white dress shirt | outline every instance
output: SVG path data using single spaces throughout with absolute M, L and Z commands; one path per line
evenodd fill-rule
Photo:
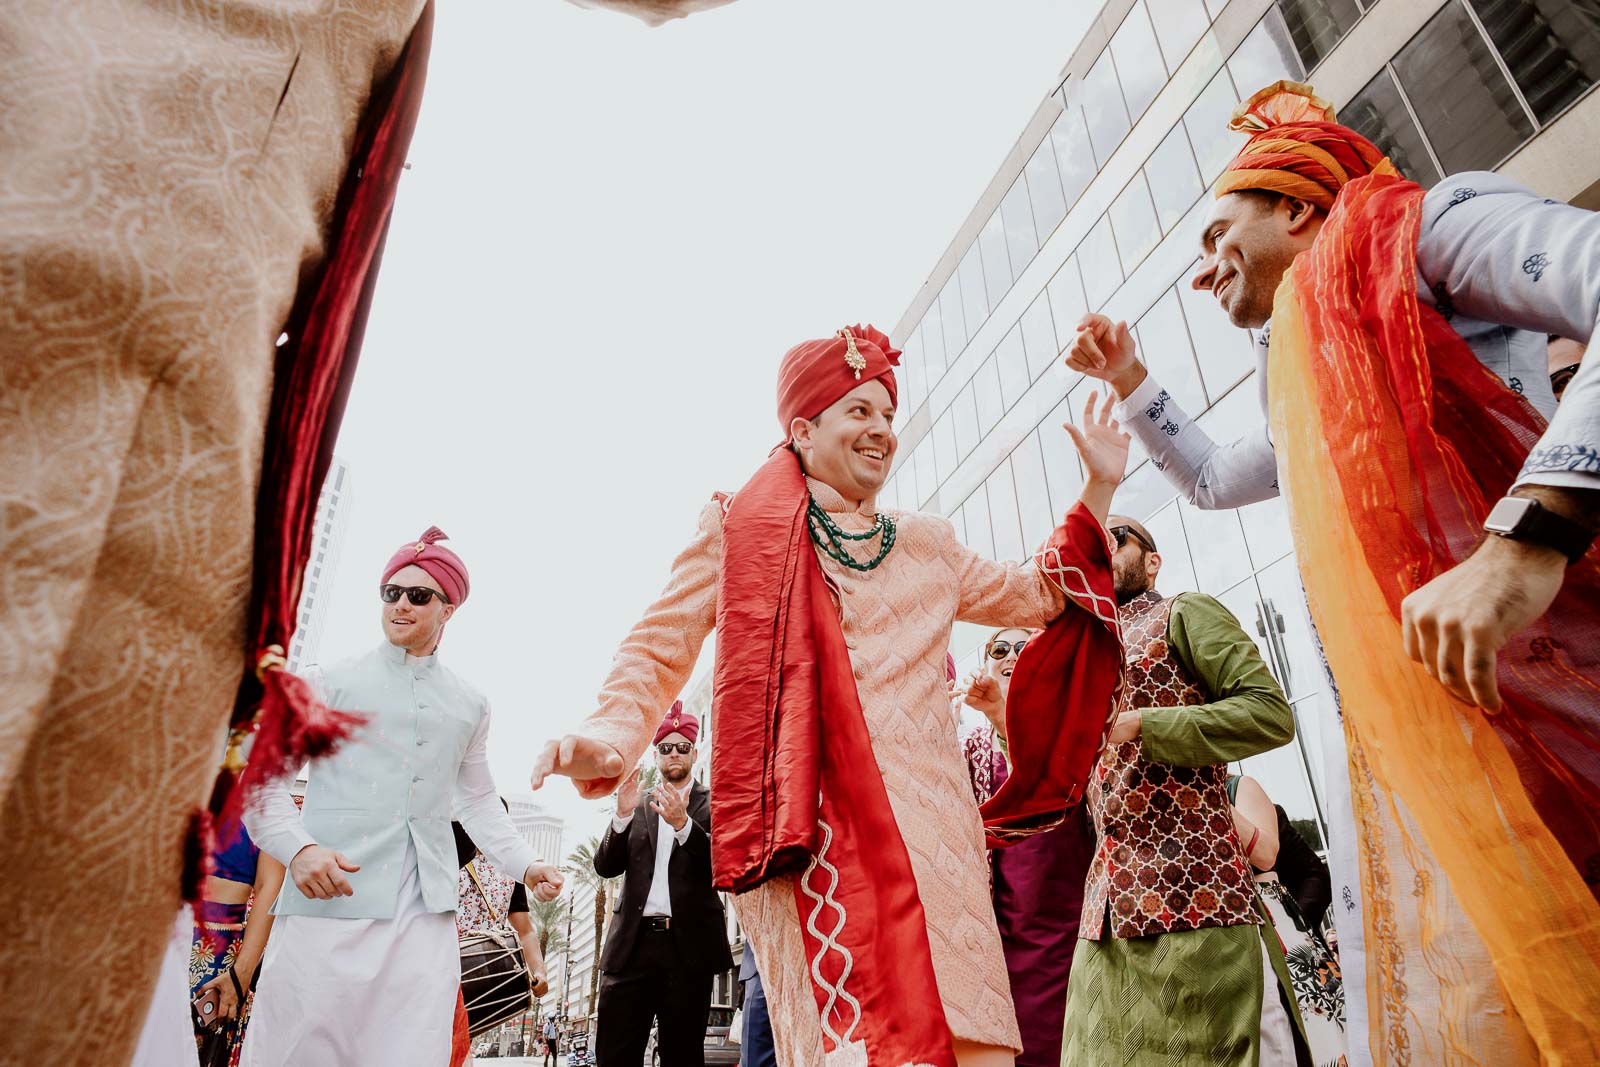
M 685 843 L 696 824 L 687 816 L 683 827 L 675 832 L 662 816 L 658 816 L 654 869 L 643 911 L 643 915 L 670 917 L 672 912 L 668 874 L 670 859 L 675 845 Z M 615 834 L 625 834 L 633 818 L 632 812 L 627 817 L 613 816 L 612 829 Z M 690 779 L 678 792 L 686 804 L 694 782 Z M 646 802 L 641 796 L 640 804 Z

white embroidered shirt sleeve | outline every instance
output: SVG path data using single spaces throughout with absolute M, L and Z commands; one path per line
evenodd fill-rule
M 1195 506 L 1205 510 L 1234 508 L 1278 496 L 1277 466 L 1265 419 L 1239 438 L 1221 445 L 1199 427 L 1153 376 L 1147 376 L 1137 389 L 1114 407 L 1115 415 L 1124 428 L 1136 436 L 1165 478 Z M 1258 375 L 1264 376 L 1265 342 L 1257 340 Z
M 305 847 L 316 843 L 305 827 L 302 815 L 292 796 L 289 779 L 285 777 L 267 784 L 260 790 L 252 803 L 241 812 L 241 819 L 253 842 L 261 849 L 286 866 Z M 324 674 L 319 666 L 311 665 L 299 674 L 311 687 L 318 700 L 328 702 L 329 695 Z
M 1456 325 L 1460 315 L 1526 332 L 1526 344 L 1512 346 L 1511 361 L 1530 365 L 1511 369 L 1507 384 L 1521 392 L 1532 378 L 1548 391 L 1548 370 L 1543 339 L 1553 334 L 1595 344 L 1600 307 L 1600 214 L 1542 198 L 1504 176 L 1481 172 L 1451 176 L 1426 195 L 1418 247 L 1418 264 L 1423 297 Z M 1529 455 L 1516 483 L 1600 490 L 1600 368 L 1587 358 L 1565 393 L 1545 433 Z M 1530 389 L 1528 398 L 1544 409 Z M 1483 359 L 1481 346 L 1468 338 Z

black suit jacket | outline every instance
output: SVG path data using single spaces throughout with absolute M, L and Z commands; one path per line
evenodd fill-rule
M 723 904 L 712 886 L 710 841 L 711 817 L 708 789 L 696 781 L 685 804 L 691 825 L 686 841 L 674 844 L 667 871 L 672 913 L 670 933 L 681 958 L 693 972 L 715 972 L 732 968 Z M 651 791 L 644 793 L 625 832 L 615 833 L 609 825 L 595 854 L 594 869 L 603 878 L 622 876 L 624 881 L 613 910 L 601 959 L 601 970 L 609 974 L 624 971 L 631 957 L 654 873 L 659 817 L 649 807 Z

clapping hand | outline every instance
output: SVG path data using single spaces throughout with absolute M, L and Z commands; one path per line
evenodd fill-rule
M 642 771 L 642 767 L 635 769 L 634 773 L 624 778 L 623 782 L 617 793 L 617 797 L 615 814 L 620 819 L 625 819 L 631 817 L 635 811 L 640 800 Z
M 651 792 L 650 808 L 670 825 L 674 832 L 682 830 L 688 818 L 684 799 L 674 787 L 664 781 Z
M 1130 435 L 1120 429 L 1120 425 L 1111 415 L 1114 402 L 1113 395 L 1108 392 L 1103 403 L 1096 409 L 1099 392 L 1090 392 L 1084 409 L 1081 430 L 1069 423 L 1064 424 L 1084 465 L 1090 483 L 1114 487 L 1119 484 L 1126 470 L 1131 441 Z

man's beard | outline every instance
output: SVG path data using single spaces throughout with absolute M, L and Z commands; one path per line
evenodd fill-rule
M 661 773 L 664 780 L 676 786 L 687 780 L 690 776 L 691 767 L 683 767 L 675 770 L 669 769 L 662 769 Z
M 1145 561 L 1142 555 L 1137 562 L 1125 567 L 1119 563 L 1113 564 L 1114 595 L 1118 606 L 1124 605 L 1148 590 L 1152 583 L 1145 569 Z

